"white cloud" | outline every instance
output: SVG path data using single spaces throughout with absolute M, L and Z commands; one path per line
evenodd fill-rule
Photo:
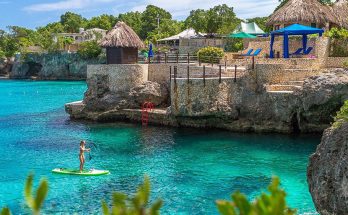
M 170 12 L 175 19 L 184 19 L 188 16 L 190 11 L 198 8 L 207 9 L 219 4 L 226 4 L 233 7 L 238 17 L 246 19 L 258 16 L 267 16 L 271 14 L 276 6 L 279 4 L 279 0 L 217 0 L 211 1 L 213 0 L 56 0 L 56 2 L 42 3 L 30 5 L 24 8 L 25 11 L 32 12 L 46 12 L 57 11 L 78 10 L 101 9 L 105 8 L 105 11 L 111 11 L 115 13 L 119 12 L 134 11 L 144 11 L 148 4 L 152 4 L 165 9 Z M 0 0 L 0 4 L 5 1 Z M 112 2 L 115 4 L 110 4 Z
M 271 14 L 275 8 L 279 4 L 279 0 L 218 0 L 213 1 L 209 0 L 170 0 L 172 1 L 164 0 L 143 0 L 142 4 L 141 4 L 131 9 L 134 11 L 138 10 L 140 11 L 144 9 L 148 4 L 152 4 L 158 6 L 167 10 L 171 12 L 174 18 L 182 19 L 188 16 L 190 11 L 198 8 L 203 9 L 208 9 L 214 6 L 221 4 L 226 4 L 233 7 L 238 17 L 246 19 L 258 16 L 267 16 Z
M 90 7 L 99 3 L 106 3 L 111 2 L 116 0 L 62 0 L 64 1 L 60 1 L 51 3 L 42 3 L 38 4 L 30 5 L 24 8 L 24 10 L 31 12 L 46 12 L 64 10 L 73 10 L 86 8 Z

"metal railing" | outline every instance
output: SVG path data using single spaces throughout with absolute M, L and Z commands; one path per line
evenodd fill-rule
M 207 68 L 211 68 L 209 69 L 211 70 L 215 69 L 209 66 L 204 65 L 201 67 L 195 67 L 195 70 L 199 69 L 202 72 L 199 72 L 199 79 L 202 79 L 204 87 L 206 86 L 206 79 L 209 78 L 214 78 L 218 79 L 219 83 L 222 83 L 222 76 L 224 70 L 225 74 L 227 72 L 227 68 L 226 67 L 223 69 L 223 65 L 218 65 L 218 69 L 217 74 L 211 74 L 207 75 Z M 169 68 L 170 80 L 170 84 L 171 84 L 173 79 L 174 84 L 176 84 L 178 78 L 187 80 L 187 83 L 190 83 L 192 76 L 191 68 L 194 68 L 189 65 L 186 68 L 186 75 L 183 69 L 181 72 L 181 77 L 179 77 L 178 72 L 178 66 L 174 66 L 170 65 Z M 232 78 L 234 83 L 237 82 L 238 70 L 238 65 L 234 65 L 233 67 L 233 71 L 231 76 L 224 76 L 226 77 L 230 77 Z M 198 77 L 194 77 L 195 80 Z
M 189 53 L 185 54 L 170 54 L 164 53 L 162 54 L 157 54 L 152 57 L 150 57 L 138 56 L 138 63 L 145 64 L 197 64 L 200 66 L 204 65 L 219 66 L 224 66 L 225 68 L 229 66 L 234 66 L 232 65 L 228 65 L 227 58 L 215 57 L 199 57 L 198 55 L 194 55 Z M 254 56 L 252 56 L 251 59 L 252 69 L 254 69 L 255 68 L 256 60 Z

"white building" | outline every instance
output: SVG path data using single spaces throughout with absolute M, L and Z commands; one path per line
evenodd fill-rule
M 61 33 L 55 34 L 53 39 L 56 43 L 57 42 L 59 37 L 65 37 L 72 38 L 74 41 L 73 45 L 74 44 L 78 44 L 82 42 L 94 40 L 100 40 L 105 36 L 107 31 L 103 29 L 95 28 L 85 30 L 82 28 L 80 28 L 79 33 Z

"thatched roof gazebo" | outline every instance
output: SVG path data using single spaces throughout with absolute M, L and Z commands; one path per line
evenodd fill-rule
M 346 0 L 338 0 L 333 6 L 333 11 L 336 16 L 338 20 L 338 22 L 337 24 L 341 27 L 348 29 L 348 1 Z
M 137 63 L 138 57 L 138 49 L 146 47 L 139 37 L 134 31 L 134 30 L 123 22 L 119 21 L 112 30 L 110 30 L 102 40 L 99 44 L 104 48 L 106 48 L 107 60 L 107 64 L 132 64 Z
M 332 23 L 337 23 L 337 19 L 333 12 L 332 8 L 326 5 L 321 4 L 318 0 L 289 0 L 286 4 L 273 13 L 268 20 L 267 25 L 274 27 L 274 31 L 292 24 L 296 24 L 296 23 L 318 28 L 327 27 Z

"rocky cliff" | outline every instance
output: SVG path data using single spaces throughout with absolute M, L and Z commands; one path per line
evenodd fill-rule
M 331 127 L 325 130 L 320 145 L 318 145 L 316 152 L 311 156 L 307 172 L 307 178 L 311 195 L 318 212 L 323 215 L 344 215 L 348 214 L 348 122 L 346 122 L 341 125 Z
M 81 115 L 72 110 L 71 105 L 66 110 L 74 118 L 85 118 L 95 120 L 102 120 L 119 118 L 123 109 L 139 109 L 144 98 L 154 98 L 154 95 L 159 95 L 160 107 L 171 106 L 167 110 L 164 117 L 158 117 L 157 121 L 152 121 L 153 123 L 177 126 L 204 127 L 210 127 L 221 128 L 236 131 L 279 132 L 285 133 L 300 132 L 306 133 L 311 132 L 321 132 L 330 125 L 336 112 L 348 98 L 348 70 L 337 69 L 337 70 L 324 71 L 319 75 L 307 78 L 304 82 L 303 87 L 294 91 L 294 93 L 271 93 L 250 74 L 233 82 L 233 79 L 227 79 L 219 83 L 218 79 L 207 79 L 204 85 L 202 79 L 179 79 L 171 84 L 170 96 L 163 92 L 161 85 L 151 83 L 156 87 L 145 87 L 152 90 L 145 90 L 140 100 L 133 96 L 140 94 L 127 92 L 114 94 L 108 92 L 107 77 L 99 77 L 99 82 L 96 76 L 87 81 L 89 89 L 85 96 L 83 107 L 79 106 Z M 164 96 L 170 97 L 171 102 L 166 104 Z M 139 91 L 135 85 L 135 92 Z
M 27 54 L 24 56 L 19 56 L 16 58 L 10 74 L 10 78 L 19 79 L 23 79 L 32 78 L 46 80 L 85 80 L 87 75 L 87 64 L 103 64 L 106 60 L 103 58 L 95 59 L 91 59 L 87 60 L 82 58 L 76 53 L 48 53 L 46 54 Z
M 0 59 L 0 76 L 8 76 L 10 73 L 12 69 L 13 65 L 13 60 L 15 60 L 11 58 L 9 59 Z

